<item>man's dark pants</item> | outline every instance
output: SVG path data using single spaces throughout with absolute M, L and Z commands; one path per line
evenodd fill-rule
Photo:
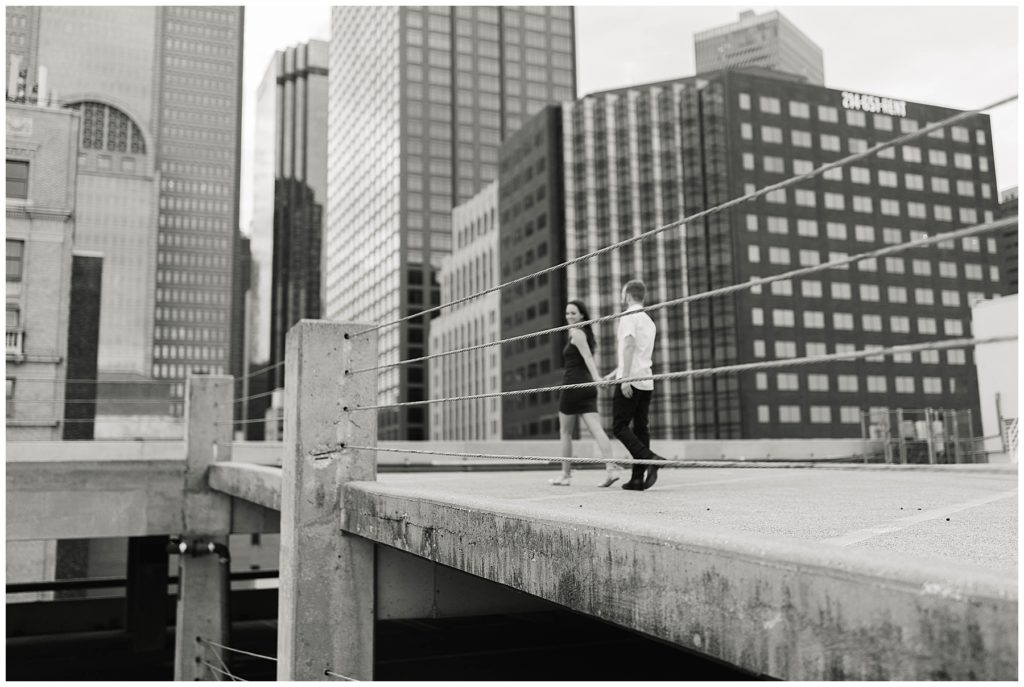
M 648 424 L 648 413 L 653 391 L 633 388 L 632 398 L 628 398 L 623 394 L 621 384 L 615 386 L 613 401 L 613 434 L 627 449 L 632 457 L 637 460 L 649 460 L 654 454 L 650 449 L 650 438 Z M 631 477 L 631 481 L 643 481 L 645 465 L 633 465 Z

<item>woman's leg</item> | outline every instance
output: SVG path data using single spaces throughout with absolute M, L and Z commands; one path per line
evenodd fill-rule
M 606 473 L 613 474 L 619 467 L 612 462 L 613 454 L 612 446 L 610 441 L 600 422 L 600 417 L 598 413 L 595 412 L 582 415 L 583 420 L 598 446 L 603 458 L 606 460 Z
M 567 457 L 573 457 L 573 434 L 575 429 L 577 416 L 573 415 L 569 415 L 559 412 L 560 444 L 561 455 Z M 568 480 L 571 475 L 571 463 L 567 461 L 562 461 L 562 479 Z

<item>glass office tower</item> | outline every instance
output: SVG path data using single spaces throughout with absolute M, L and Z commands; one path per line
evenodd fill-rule
M 500 141 L 547 103 L 575 98 L 574 16 L 572 7 L 337 7 L 332 10 L 328 119 L 328 213 L 325 231 L 325 317 L 353 321 L 386 321 L 422 311 L 440 300 L 436 271 L 451 248 L 451 210 L 496 178 Z M 385 363 L 427 354 L 428 323 L 418 319 L 379 332 L 380 362 Z M 382 404 L 427 398 L 426 366 L 412 365 L 381 371 L 378 384 Z M 380 438 L 426 439 L 428 415 L 422 407 L 383 412 L 379 416 Z

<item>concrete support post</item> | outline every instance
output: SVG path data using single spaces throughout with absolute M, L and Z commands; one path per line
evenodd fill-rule
M 329 680 L 328 671 L 359 680 L 373 679 L 373 659 L 375 559 L 373 542 L 341 531 L 342 504 L 341 489 L 346 482 L 376 479 L 376 452 L 351 449 L 346 445 L 375 446 L 377 427 L 375 411 L 355 412 L 355 408 L 376 403 L 377 373 L 347 374 L 348 370 L 373 366 L 377 360 L 377 333 L 355 336 L 370 325 L 303 320 L 290 329 L 286 337 L 285 427 L 282 482 L 278 643 L 278 680 Z
M 927 445 L 929 464 L 936 464 L 935 438 L 932 429 L 933 412 L 930 408 L 926 408 L 924 412 L 925 424 L 926 429 L 925 434 L 927 442 Z
M 230 566 L 216 554 L 195 550 L 195 542 L 220 544 L 226 547 L 230 530 L 231 498 L 208 488 L 207 469 L 212 462 L 230 460 L 233 416 L 233 378 L 225 375 L 197 375 L 188 377 L 186 384 L 186 458 L 182 541 L 191 548 L 179 556 L 179 581 L 176 619 L 174 679 L 188 681 L 221 679 L 204 665 L 203 661 L 220 666 L 211 648 L 201 643 L 198 638 L 227 644 L 229 627 L 228 606 Z

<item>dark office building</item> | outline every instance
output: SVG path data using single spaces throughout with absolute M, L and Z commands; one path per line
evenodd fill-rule
M 93 439 L 97 405 L 97 387 L 99 332 L 103 260 L 103 256 L 73 254 L 67 344 L 67 380 L 65 384 L 65 407 L 62 439 L 67 440 Z
M 637 87 L 588 96 L 565 110 L 567 253 L 569 258 L 723 202 L 955 114 L 954 110 L 825 88 L 776 72 L 751 68 Z M 620 285 L 634 274 L 648 280 L 650 303 L 704 291 L 992 219 L 997 206 L 989 119 L 981 116 L 704 219 L 585 264 L 569 275 L 569 289 L 601 304 L 601 315 L 616 309 Z M 1003 293 L 1002 261 L 995 236 L 983 236 L 914 251 L 695 303 L 654 317 L 660 331 L 654 359 L 655 373 L 846 351 L 969 335 L 971 302 Z M 687 384 L 656 384 L 651 436 L 689 438 L 858 437 L 862 411 L 885 407 L 978 409 L 973 350 L 952 350 L 782 370 L 704 377 Z M 614 346 L 613 327 L 601 331 L 602 347 Z
M 1018 293 L 1018 260 L 1019 226 L 1015 224 L 1014 226 L 1004 229 L 999 237 L 1000 250 L 1003 260 L 1002 270 L 1005 283 L 1004 294 L 1009 295 Z M 1018 215 L 1018 188 L 1014 187 L 1001 194 L 999 206 L 996 214 L 1000 218 Z
M 563 262 L 565 258 L 565 232 L 562 178 L 561 107 L 547 106 L 504 142 L 499 151 L 499 197 L 501 281 L 506 282 Z M 563 313 L 567 297 L 565 271 L 538 275 L 501 292 L 501 338 L 505 339 L 565 324 Z M 556 333 L 506 345 L 502 352 L 503 391 L 558 385 L 562 375 L 562 350 L 567 340 L 565 333 Z M 504 439 L 558 438 L 558 393 L 547 393 L 503 398 L 502 417 Z
M 252 228 L 252 253 L 257 265 L 254 284 L 255 330 L 251 334 L 255 348 L 253 362 L 258 368 L 284 361 L 286 332 L 300 319 L 319 319 L 322 315 L 322 224 L 326 199 L 327 149 L 328 42 L 314 40 L 275 53 L 257 93 L 254 214 Z M 284 382 L 284 367 L 279 365 L 272 372 L 271 388 L 281 388 Z

